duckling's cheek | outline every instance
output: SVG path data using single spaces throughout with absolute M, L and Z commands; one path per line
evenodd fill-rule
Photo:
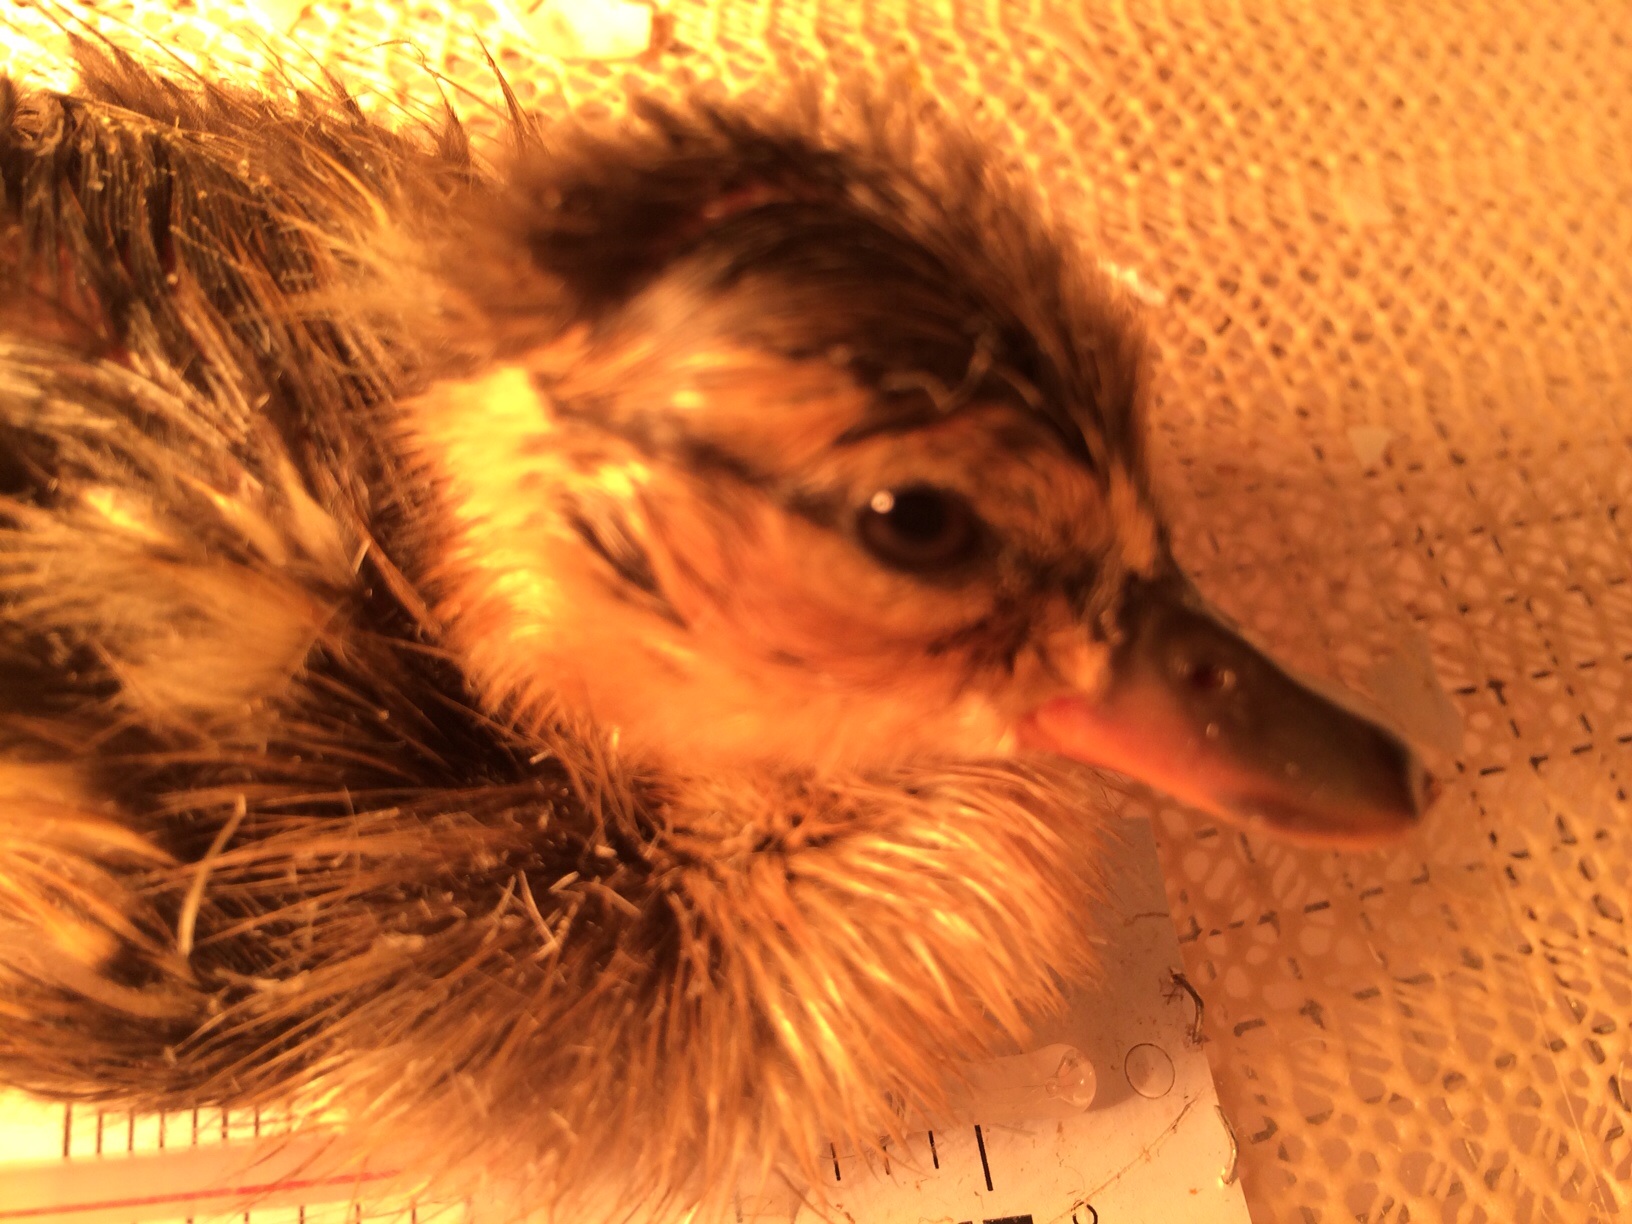
M 465 383 L 446 385 L 404 406 L 406 441 L 440 507 L 423 564 L 447 642 L 484 698 L 526 721 L 571 709 L 618 733 L 634 751 L 689 761 L 766 759 L 817 769 L 892 764 L 917 758 L 987 756 L 1001 753 L 1009 724 L 961 651 L 942 646 L 991 614 L 994 594 L 983 584 L 933 587 L 885 570 L 840 533 L 790 513 L 762 488 L 726 473 L 648 458 L 599 422 L 560 416 L 521 369 L 499 369 Z
M 867 575 L 843 541 L 826 541 L 809 525 L 789 524 L 757 494 L 726 496 L 716 489 L 708 498 L 663 498 L 645 527 L 652 570 L 677 620 L 637 624 L 605 607 L 574 629 L 579 658 L 598 661 L 584 680 L 586 699 L 597 721 L 618 726 L 629 744 L 684 761 L 770 761 L 822 771 L 897 764 L 911 759 L 1000 755 L 1007 724 L 980 686 L 969 684 L 967 661 L 929 648 L 934 638 L 986 613 L 990 597 L 978 591 L 915 599 L 911 584 L 900 577 Z
M 1070 624 L 1044 636 L 1041 649 L 1033 653 L 1032 671 L 1039 686 L 1055 687 L 1062 686 L 1069 691 L 1082 694 L 1095 694 L 1103 691 L 1109 679 L 1110 649 L 1106 643 L 1090 636 L 1080 624 Z
M 902 695 L 823 691 L 790 669 L 780 684 L 763 674 L 749 679 L 711 659 L 677 685 L 626 686 L 618 692 L 598 688 L 593 698 L 593 718 L 604 726 L 617 727 L 622 744 L 636 753 L 691 772 L 764 765 L 828 775 L 889 768 L 922 761 L 993 758 L 1012 754 L 1013 744 L 1005 739 L 1008 729 L 986 702 L 961 699 L 935 706 Z
M 788 512 L 761 489 L 708 473 L 687 473 L 659 469 L 641 495 L 636 527 L 645 548 L 653 581 L 698 651 L 749 661 L 743 670 L 752 672 L 768 662 L 794 660 L 812 676 L 837 685 L 868 685 L 897 666 L 901 652 L 916 652 L 988 612 L 992 595 L 979 587 L 925 591 L 910 579 L 884 571 L 845 536 Z

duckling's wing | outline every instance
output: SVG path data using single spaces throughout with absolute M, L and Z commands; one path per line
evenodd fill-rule
M 322 1053 L 312 1022 L 344 988 L 357 1006 L 353 1041 L 382 1026 L 366 999 L 403 982 L 403 965 L 385 971 L 371 889 L 384 889 L 449 939 L 456 962 L 483 933 L 458 934 L 462 905 L 491 914 L 512 882 L 505 855 L 522 840 L 534 861 L 551 850 L 537 823 L 572 804 L 560 777 L 467 706 L 459 673 L 427 642 L 408 587 L 373 539 L 386 513 L 372 503 L 368 412 L 400 385 L 380 328 L 352 302 L 370 267 L 358 248 L 409 165 L 462 174 L 458 152 L 417 153 L 341 104 L 285 109 L 218 90 L 181 94 L 115 60 L 92 60 L 86 97 L 28 95 L 0 82 L 0 408 L 0 1000 L 0 1080 L 46 1092 L 119 1096 L 154 1108 L 261 1097 Z M 278 987 L 327 973 L 322 990 Z

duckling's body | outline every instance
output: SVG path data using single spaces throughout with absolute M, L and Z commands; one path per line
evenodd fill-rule
M 454 128 L 434 146 L 387 134 L 341 101 L 283 107 L 216 90 L 175 90 L 121 63 L 92 57 L 83 100 L 0 95 L 0 795 L 0 1081 L 64 1098 L 119 1099 L 147 1109 L 331 1098 L 385 1134 L 572 1193 L 572 1168 L 629 1168 L 632 1187 L 686 1201 L 728 1188 L 761 1155 L 807 1165 L 827 1138 L 877 1142 L 911 1106 L 934 1105 L 945 1063 L 1002 1040 L 1091 965 L 1097 826 L 1086 776 L 1030 744 L 1076 754 L 1101 696 L 1120 697 L 1120 645 L 1167 621 L 1201 622 L 1181 599 L 1158 621 L 1126 610 L 1176 583 L 1141 454 L 1138 333 L 1106 284 L 1080 267 L 1005 178 L 957 138 L 913 154 L 898 110 L 849 125 L 657 110 L 615 135 L 532 140 L 501 177 L 477 169 Z M 1363 741 L 1386 772 L 1392 741 Z

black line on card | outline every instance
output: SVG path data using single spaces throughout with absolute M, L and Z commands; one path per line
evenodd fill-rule
M 985 1145 L 981 1126 L 976 1125 L 974 1129 L 977 1140 L 986 1187 L 989 1192 L 994 1189 Z

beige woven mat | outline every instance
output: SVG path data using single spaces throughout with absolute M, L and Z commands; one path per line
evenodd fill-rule
M 100 27 L 124 41 L 148 34 L 223 71 L 280 52 L 297 64 L 320 60 L 385 99 L 435 103 L 434 67 L 469 117 L 496 101 L 482 41 L 530 103 L 605 104 L 628 80 L 749 82 L 795 57 L 818 64 L 918 66 L 922 84 L 987 112 L 1081 228 L 1145 299 L 1160 349 L 1156 455 L 1184 559 L 1215 598 L 1293 661 L 1379 691 L 1432 740 L 1459 747 L 1449 793 L 1426 832 L 1398 852 L 1366 858 L 1302 853 L 1159 813 L 1167 881 L 1193 979 L 1204 995 L 1212 1061 L 1257 1222 L 1596 1221 L 1632 1217 L 1632 778 L 1632 5 L 1625 0 L 1167 0 L 924 0 L 678 0 L 656 16 L 616 6 L 621 27 L 573 32 L 567 0 L 528 18 L 535 1 L 221 4 L 93 4 Z M 61 73 L 60 42 L 32 11 L 13 8 L 0 25 L 16 66 Z M 650 24 L 655 51 L 629 61 L 562 60 L 559 52 L 623 55 Z

